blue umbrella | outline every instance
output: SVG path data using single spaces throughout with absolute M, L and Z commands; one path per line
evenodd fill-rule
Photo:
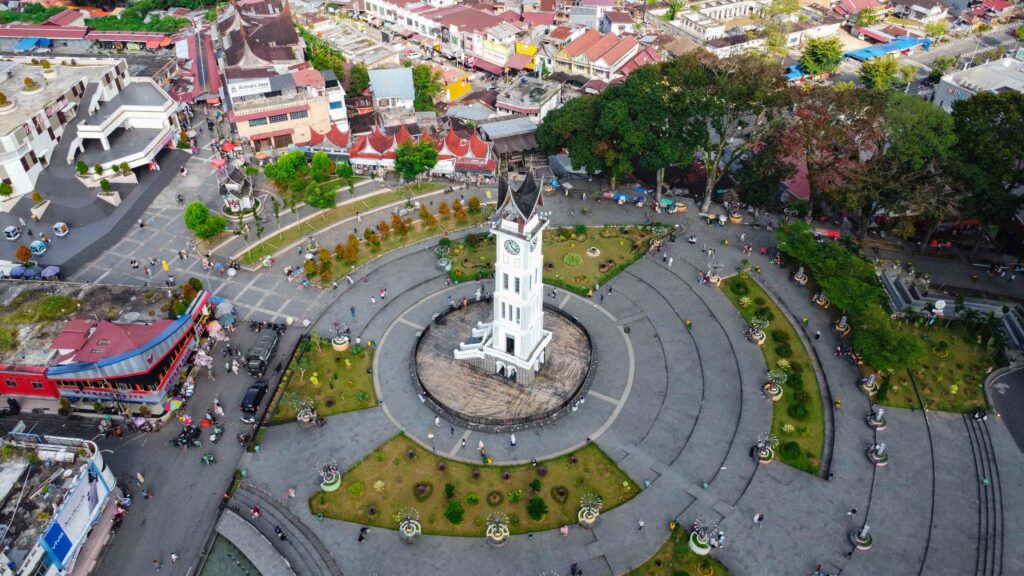
M 61 269 L 57 266 L 48 266 L 42 270 L 41 275 L 44 278 L 51 278 L 59 276 Z
M 15 267 L 8 273 L 11 278 L 20 278 L 24 277 L 26 270 L 25 266 L 20 265 Z
M 41 277 L 42 273 L 42 269 L 38 267 L 34 267 L 30 268 L 27 268 L 24 273 L 24 279 L 32 279 L 36 278 Z

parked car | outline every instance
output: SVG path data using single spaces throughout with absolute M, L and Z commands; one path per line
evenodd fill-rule
M 18 239 L 21 234 L 21 229 L 15 226 L 7 226 L 4 231 L 4 235 L 8 241 L 14 241 Z
M 262 401 L 268 389 L 266 382 L 261 380 L 256 382 L 248 388 L 240 404 L 240 409 L 244 412 L 252 413 L 257 412 Z

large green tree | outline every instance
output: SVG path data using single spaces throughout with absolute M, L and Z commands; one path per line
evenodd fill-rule
M 916 69 L 913 65 L 901 65 L 894 57 L 888 56 L 866 61 L 862 63 L 858 78 L 866 88 L 880 91 L 907 85 L 913 80 Z
M 225 229 L 227 225 L 226 219 L 217 214 L 211 214 L 208 208 L 202 203 L 197 201 L 187 205 L 184 215 L 185 226 L 196 235 L 195 236 L 201 239 L 208 239 L 214 237 Z
M 996 225 L 1008 221 L 1021 205 L 1022 197 L 1013 192 L 1024 183 L 1024 120 L 1024 94 L 1013 90 L 997 94 L 985 92 L 954 103 L 952 112 L 957 140 L 954 150 L 952 170 L 968 192 L 964 198 L 963 207 L 967 214 L 979 218 L 987 224 Z
M 348 93 L 352 95 L 357 95 L 363 93 L 369 86 L 369 78 L 368 71 L 365 65 L 359 63 L 352 66 L 349 71 L 349 76 Z
M 707 178 L 701 210 L 706 213 L 710 208 L 712 194 L 720 178 L 729 173 L 735 163 L 748 151 L 754 148 L 791 101 L 781 65 L 759 54 L 749 53 L 721 60 L 705 53 L 693 53 L 683 55 L 665 63 L 663 67 L 667 81 L 673 88 L 674 108 L 687 111 L 686 142 L 696 152 L 705 167 Z
M 443 84 L 439 75 L 431 66 L 425 64 L 421 64 L 412 67 L 412 71 L 415 94 L 414 106 L 416 111 L 435 111 L 434 97 L 443 89 Z
M 787 157 L 787 148 L 783 141 L 785 134 L 781 131 L 774 131 L 763 139 L 760 147 L 752 151 L 742 160 L 742 164 L 737 173 L 738 180 L 737 191 L 741 201 L 759 209 L 770 209 L 779 204 L 781 185 L 796 173 L 796 168 Z
M 870 26 L 879 22 L 881 18 L 877 10 L 870 8 L 866 8 L 858 12 L 855 21 L 857 26 Z
M 615 188 L 617 181 L 632 172 L 631 151 L 623 149 L 621 142 L 616 141 L 617 130 L 616 122 L 629 123 L 628 112 L 619 102 L 612 106 L 603 106 L 600 98 L 595 95 L 587 95 L 568 101 L 561 107 L 548 113 L 538 129 L 536 138 L 540 148 L 549 154 L 567 152 L 575 169 L 583 169 L 590 175 L 602 174 L 609 178 L 611 189 Z
M 437 165 L 438 153 L 430 141 L 422 141 L 414 144 L 410 138 L 398 146 L 395 163 L 395 169 L 407 181 L 413 181 L 422 173 L 427 171 Z
M 838 37 L 831 37 L 813 38 L 809 40 L 799 61 L 801 69 L 808 75 L 816 75 L 833 72 L 839 67 L 843 57 L 843 49 Z

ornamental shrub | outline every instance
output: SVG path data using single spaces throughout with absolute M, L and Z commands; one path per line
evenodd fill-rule
M 446 483 L 444 488 L 445 492 L 446 498 L 449 499 L 453 498 L 455 493 L 455 489 L 454 485 L 450 483 Z
M 782 445 L 782 454 L 789 458 L 798 458 L 801 454 L 801 449 L 798 443 L 794 441 L 790 441 Z
M 762 316 L 766 317 L 769 321 L 773 321 L 775 318 L 774 314 L 771 309 L 765 306 L 762 306 L 755 311 L 755 316 Z
M 447 507 L 443 515 L 454 525 L 460 524 L 463 520 L 464 516 L 464 509 L 461 503 L 456 500 L 450 500 Z
M 788 415 L 796 420 L 801 421 L 806 420 L 809 415 L 809 412 L 805 404 L 792 404 L 787 410 Z
M 730 290 L 735 294 L 739 296 L 743 296 L 749 294 L 750 290 L 749 286 L 744 282 L 739 280 L 735 280 L 730 283 Z
M 529 484 L 529 486 L 534 493 L 540 492 L 541 488 L 541 484 L 540 480 L 535 478 Z
M 542 497 L 536 496 L 529 500 L 526 507 L 528 515 L 534 520 L 538 521 L 542 519 L 548 511 L 548 507 Z
M 796 403 L 801 404 L 805 404 L 809 401 L 810 397 L 806 391 L 802 390 L 798 390 L 793 393 L 793 399 Z
M 770 334 L 773 341 L 780 343 L 786 343 L 790 341 L 790 334 L 784 330 L 776 329 L 772 330 Z
M 789 358 L 793 356 L 793 351 L 791 346 L 787 343 L 782 343 L 775 347 L 774 350 L 777 355 L 782 358 Z
M 363 495 L 365 490 L 364 484 L 360 481 L 356 481 L 348 486 L 348 492 L 352 497 L 357 498 Z

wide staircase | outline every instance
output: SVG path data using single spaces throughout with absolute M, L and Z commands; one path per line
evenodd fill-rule
M 170 183 L 178 174 L 179 169 L 189 160 L 191 154 L 178 150 L 169 150 L 158 158 L 161 168 L 160 172 L 144 172 L 139 176 L 140 183 L 132 189 L 131 185 L 115 185 L 119 188 L 126 187 L 128 191 L 124 192 L 129 197 L 117 208 L 124 208 L 120 216 L 107 232 L 94 241 L 77 254 L 64 263 L 63 270 L 65 277 L 69 277 L 121 240 L 143 215 L 153 201 Z
M 242 482 L 232 497 L 230 506 L 237 507 L 237 512 L 245 518 L 249 518 L 252 507 L 258 504 L 262 516 L 252 524 L 269 540 L 275 543 L 275 547 L 289 562 L 296 574 L 318 576 L 343 576 L 334 558 L 321 541 L 285 504 L 263 489 L 248 482 Z M 273 530 L 275 526 L 280 527 L 286 536 L 286 540 L 281 541 Z
M 970 439 L 977 480 L 977 487 L 979 502 L 977 555 L 976 560 L 975 576 L 998 576 L 1003 574 L 1003 552 L 1004 548 L 1003 535 L 1003 504 L 998 465 L 986 421 L 977 419 L 968 414 L 964 414 L 963 419 Z

